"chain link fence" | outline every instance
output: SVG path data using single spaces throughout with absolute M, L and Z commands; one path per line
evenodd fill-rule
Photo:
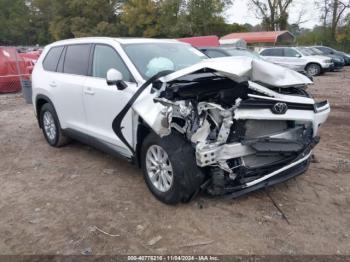
M 28 54 L 24 53 L 19 53 L 16 47 L 0 46 L 0 94 L 9 93 L 22 92 L 27 103 L 31 103 L 31 75 L 34 65 L 34 61 L 35 55 Z

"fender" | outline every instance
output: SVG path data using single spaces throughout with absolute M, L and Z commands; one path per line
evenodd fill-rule
M 130 109 L 137 99 L 148 86 L 160 78 L 169 74 L 173 72 L 174 71 L 165 70 L 167 71 L 162 71 L 152 77 L 143 84 L 131 98 L 127 103 L 126 105 L 121 111 L 115 118 L 112 123 L 112 128 L 114 132 L 117 136 L 125 145 L 132 153 L 134 157 L 136 154 L 134 149 L 133 148 L 128 142 L 124 136 L 122 131 L 123 127 L 121 125 L 123 120 Z

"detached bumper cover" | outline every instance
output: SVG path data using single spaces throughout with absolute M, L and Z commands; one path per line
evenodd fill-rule
M 237 198 L 251 192 L 281 183 L 300 175 L 307 171 L 308 168 L 310 163 L 311 154 L 307 155 L 305 159 L 304 159 L 299 163 L 295 165 L 294 165 L 286 170 L 282 171 L 275 175 L 270 177 L 267 179 L 257 184 L 235 191 L 231 193 L 228 192 L 224 197 L 227 198 Z
M 240 186 L 228 188 L 225 188 L 225 198 L 236 198 L 248 193 L 280 183 L 302 174 L 309 168 L 310 161 L 312 154 L 312 150 L 319 141 L 317 136 L 295 159 L 286 165 L 275 170 L 257 179 Z

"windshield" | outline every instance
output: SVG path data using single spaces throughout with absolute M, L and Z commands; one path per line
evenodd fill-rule
M 261 59 L 260 55 L 259 55 L 256 53 L 248 50 L 238 49 L 224 49 L 232 56 L 244 56 L 256 59 Z
M 137 44 L 128 44 L 122 45 L 125 51 L 140 73 L 146 80 L 150 78 L 156 74 L 162 71 L 167 70 L 176 71 L 187 67 L 195 64 L 207 58 L 204 54 L 189 45 L 180 43 L 139 43 Z
M 308 56 L 314 55 L 312 51 L 307 48 L 298 48 L 298 51 L 302 53 L 303 55 Z

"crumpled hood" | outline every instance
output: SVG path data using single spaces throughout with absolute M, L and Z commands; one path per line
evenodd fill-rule
M 309 78 L 297 72 L 284 67 L 279 66 L 263 60 L 249 58 L 247 57 L 226 57 L 222 58 L 206 59 L 201 62 L 170 74 L 164 77 L 160 78 L 160 81 L 165 82 L 170 82 L 184 76 L 195 72 L 204 70 L 206 69 L 215 71 L 237 82 L 251 81 L 258 82 L 271 86 L 278 87 L 284 87 L 308 85 L 313 83 Z

